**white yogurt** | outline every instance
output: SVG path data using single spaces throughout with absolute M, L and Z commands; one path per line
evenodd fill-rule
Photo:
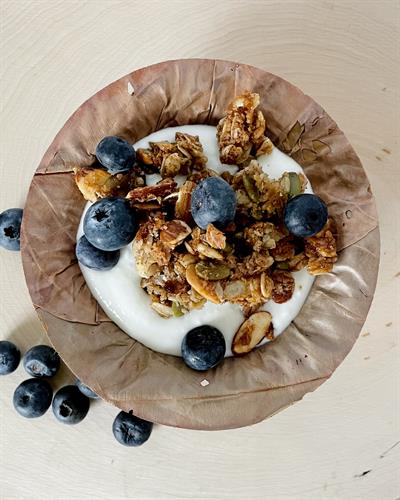
M 218 328 L 224 335 L 227 347 L 226 356 L 232 356 L 231 345 L 234 335 L 244 319 L 240 306 L 228 303 L 214 304 L 208 301 L 201 310 L 193 310 L 181 317 L 165 319 L 160 317 L 150 306 L 151 300 L 140 286 L 140 278 L 137 272 L 131 246 L 131 244 L 121 250 L 120 260 L 114 268 L 108 271 L 96 271 L 80 266 L 88 287 L 110 319 L 129 335 L 155 351 L 179 356 L 182 339 L 189 330 L 199 325 L 208 324 Z M 148 147 L 149 141 L 174 141 L 176 131 L 198 135 L 208 158 L 208 166 L 219 173 L 225 170 L 235 172 L 237 167 L 222 165 L 219 158 L 215 127 L 204 125 L 189 125 L 160 130 L 137 142 L 135 148 Z M 272 313 L 275 336 L 281 334 L 298 314 L 307 297 L 315 279 L 303 270 L 293 274 L 295 281 L 295 292 L 290 300 L 282 304 L 277 304 L 270 300 L 261 308 Z M 303 172 L 302 168 L 293 160 L 275 147 L 272 154 L 257 158 L 265 172 L 272 178 L 278 178 L 286 171 Z M 147 176 L 147 183 L 152 184 L 162 179 L 159 175 Z M 82 229 L 84 214 L 91 203 L 88 203 L 82 216 L 77 235 L 78 239 L 83 233 Z M 306 192 L 312 192 L 311 186 L 307 186 Z M 181 183 L 183 178 L 176 179 Z

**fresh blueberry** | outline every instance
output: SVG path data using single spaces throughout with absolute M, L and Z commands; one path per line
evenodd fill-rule
M 27 351 L 23 359 L 23 365 L 28 374 L 34 377 L 53 377 L 57 372 L 60 366 L 60 358 L 57 352 L 52 347 L 45 345 L 37 345 Z
M 236 197 L 235 192 L 229 184 L 220 177 L 213 176 L 205 179 L 198 184 L 192 193 L 191 202 L 191 212 L 194 220 L 199 227 L 203 229 L 207 229 L 207 225 L 211 223 L 222 230 L 228 223 L 234 219 L 236 208 Z
M 128 413 L 121 411 L 114 420 L 112 429 L 115 437 L 118 442 L 126 446 L 140 446 L 148 440 L 152 431 L 153 423 L 147 421 Z
M 114 174 L 125 172 L 128 172 L 134 165 L 136 158 L 135 150 L 132 145 L 122 138 L 114 136 L 110 136 L 102 139 L 96 148 L 96 156 L 99 162 L 106 168 L 109 173 Z
M 223 335 L 218 329 L 208 325 L 203 325 L 190 330 L 183 339 L 181 347 L 182 357 L 187 366 L 195 370 L 202 371 L 212 368 L 219 364 L 224 358 L 226 347 L 225 339 Z
M 97 248 L 106 251 L 115 251 L 129 244 L 133 239 L 136 233 L 138 225 L 135 212 L 131 208 L 128 199 L 110 197 L 104 198 L 91 205 L 85 214 L 83 226 L 84 233 L 89 242 Z
M 100 250 L 91 244 L 83 234 L 79 240 L 76 247 L 76 254 L 78 261 L 86 267 L 96 270 L 108 270 L 113 268 L 118 263 L 120 255 L 120 250 L 108 251 Z
M 92 390 L 87 386 L 84 384 L 79 380 L 77 380 L 76 383 L 77 386 L 82 393 L 83 394 L 89 398 L 94 399 L 99 399 L 99 396 Z
M 89 398 L 83 394 L 76 385 L 67 385 L 58 390 L 54 397 L 52 404 L 53 413 L 60 422 L 71 425 L 79 423 L 84 419 L 88 412 L 90 404 Z
M 14 406 L 17 412 L 24 417 L 29 418 L 34 418 L 42 416 L 50 406 L 52 399 L 52 389 L 49 383 L 45 380 L 33 378 L 26 380 L 19 385 L 14 392 L 13 401 Z
M 290 199 L 286 205 L 284 212 L 284 222 L 289 232 L 295 236 L 304 238 L 313 236 L 321 230 L 327 222 L 328 212 L 326 204 L 317 196 L 313 194 L 301 194 Z
M 0 341 L 0 375 L 5 375 L 11 373 L 16 370 L 19 364 L 21 355 L 19 350 L 12 342 L 6 341 Z
M 22 218 L 23 214 L 23 210 L 18 208 L 12 208 L 7 210 L 6 210 L 0 214 L 0 246 L 1 246 L 8 250 L 16 251 L 20 251 L 20 231 Z

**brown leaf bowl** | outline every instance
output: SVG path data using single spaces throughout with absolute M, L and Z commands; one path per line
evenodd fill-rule
M 106 401 L 148 420 L 168 425 L 196 429 L 222 429 L 246 426 L 270 416 L 295 402 L 327 380 L 351 349 L 366 318 L 375 289 L 379 259 L 379 231 L 375 204 L 368 180 L 359 159 L 343 133 L 319 105 L 288 82 L 268 72 L 246 65 L 226 61 L 199 59 L 170 61 L 137 70 L 106 87 L 83 104 L 66 123 L 49 147 L 32 180 L 25 208 L 22 231 L 22 259 L 28 287 L 35 307 L 51 342 L 72 371 Z M 129 337 L 105 316 L 91 295 L 78 266 L 74 252 L 77 228 L 85 202 L 74 183 L 72 170 L 75 165 L 86 166 L 93 164 L 95 145 L 106 135 L 120 135 L 133 143 L 153 132 L 164 127 L 196 123 L 216 125 L 232 98 L 244 90 L 258 92 L 261 97 L 261 108 L 266 118 L 268 135 L 278 147 L 294 157 L 303 167 L 315 190 L 326 202 L 339 228 L 339 259 L 332 273 L 318 277 L 301 312 L 283 334 L 274 341 L 241 358 L 229 358 L 216 368 L 205 373 L 195 372 L 186 367 L 180 358 L 155 352 Z M 207 379 L 210 385 L 203 387 L 199 382 Z

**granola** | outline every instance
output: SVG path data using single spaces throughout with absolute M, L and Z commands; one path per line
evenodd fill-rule
M 245 92 L 243 95 L 237 96 L 229 106 L 225 117 L 221 119 L 217 127 L 217 135 L 220 152 L 220 159 L 222 163 L 241 166 L 248 160 L 252 153 L 255 157 L 265 154 L 271 154 L 273 147 L 272 141 L 265 134 L 266 124 L 262 111 L 255 109 L 259 106 L 260 100 L 258 93 Z

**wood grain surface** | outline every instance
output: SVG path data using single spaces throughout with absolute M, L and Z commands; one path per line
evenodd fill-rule
M 195 432 L 156 426 L 149 442 L 138 450 L 121 447 L 112 437 L 111 424 L 118 410 L 96 400 L 88 416 L 80 425 L 70 428 L 57 423 L 51 413 L 30 422 L 17 415 L 12 408 L 12 395 L 16 385 L 27 377 L 21 365 L 14 374 L 0 379 L 0 498 L 9 500 L 166 499 L 306 499 L 394 499 L 400 496 L 399 464 L 400 460 L 399 359 L 400 240 L 399 101 L 400 97 L 399 50 L 400 6 L 398 0 L 195 0 L 61 0 L 0 0 L 0 211 L 13 206 L 23 206 L 31 177 L 52 138 L 79 104 L 108 83 L 138 67 L 171 58 L 204 57 L 228 59 L 248 63 L 280 75 L 295 84 L 321 104 L 345 132 L 363 162 L 377 200 L 382 238 L 382 259 L 376 294 L 366 323 L 353 350 L 327 383 L 287 410 L 253 427 L 222 432 Z M 13 340 L 24 350 L 45 339 L 26 290 L 19 254 L 0 251 L 0 337 Z M 64 368 L 55 380 L 55 388 L 72 379 Z

